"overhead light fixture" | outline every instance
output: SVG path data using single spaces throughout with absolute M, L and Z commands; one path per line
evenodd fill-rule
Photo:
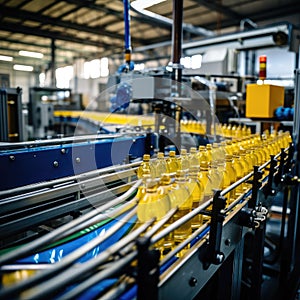
M 13 69 L 19 71 L 23 71 L 32 72 L 33 70 L 33 66 L 24 65 L 20 65 L 16 64 L 13 66 Z
M 136 9 L 145 9 L 147 8 L 155 5 L 166 1 L 167 0 L 137 0 L 135 1 L 134 1 L 130 4 Z
M 38 52 L 34 52 L 21 50 L 20 49 L 19 54 L 20 56 L 24 56 L 29 57 L 42 59 L 44 56 L 43 54 Z
M 0 55 L 0 60 L 3 61 L 13 61 L 13 57 L 10 56 Z

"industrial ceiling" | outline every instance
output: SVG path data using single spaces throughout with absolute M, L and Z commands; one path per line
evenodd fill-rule
M 67 0 L 63 1 L 53 0 L 0 0 L 0 55 L 12 56 L 15 63 L 27 61 L 18 55 L 19 50 L 39 52 L 44 54 L 43 60 L 35 60 L 31 59 L 30 64 L 35 63 L 35 66 L 49 64 L 51 60 L 51 44 L 55 43 L 56 62 L 57 66 L 73 63 L 76 58 L 92 59 L 107 56 L 113 58 L 120 59 L 124 50 L 124 35 L 123 4 L 121 0 Z M 216 34 L 240 30 L 241 26 L 247 28 L 250 22 L 244 22 L 245 19 L 249 19 L 259 27 L 275 21 L 293 21 L 297 27 L 300 23 L 300 0 L 183 0 L 184 11 L 183 15 L 184 23 L 193 25 L 192 29 L 184 31 L 183 37 L 185 42 L 202 39 L 212 32 Z M 157 58 L 170 56 L 170 48 L 144 47 L 146 46 L 171 41 L 172 25 L 159 19 L 151 19 L 131 9 L 131 28 L 132 46 L 135 59 Z M 160 16 L 170 19 L 172 18 L 172 0 L 167 0 L 147 8 L 147 12 L 152 12 Z M 138 52 L 143 53 L 137 56 Z

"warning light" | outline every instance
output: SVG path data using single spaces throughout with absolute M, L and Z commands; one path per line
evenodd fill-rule
M 261 80 L 265 80 L 266 78 L 266 67 L 267 59 L 266 55 L 263 55 L 259 57 L 259 79 Z

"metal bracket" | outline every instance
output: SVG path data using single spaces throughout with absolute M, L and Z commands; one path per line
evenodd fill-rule
M 283 180 L 282 179 L 284 169 L 285 161 L 287 155 L 284 150 L 284 148 L 281 148 L 281 151 L 279 161 L 279 165 L 277 174 L 274 177 L 274 182 L 277 187 Z
M 224 253 L 220 251 L 222 232 L 223 222 L 225 218 L 225 214 L 221 214 L 221 210 L 225 208 L 226 204 L 226 198 L 221 196 L 221 190 L 215 190 L 215 193 L 213 199 L 211 218 L 210 226 L 209 243 L 207 259 L 204 261 L 203 268 L 207 270 L 211 263 L 216 265 L 220 264 L 224 261 L 225 257 Z
M 277 159 L 275 159 L 275 155 L 270 155 L 271 159 L 271 161 L 269 169 L 268 181 L 267 183 L 262 190 L 262 191 L 266 198 L 269 196 L 273 196 L 277 193 L 276 192 L 272 187 L 274 175 L 277 165 Z
M 254 209 L 257 205 L 257 200 L 259 188 L 261 187 L 261 183 L 260 179 L 262 178 L 263 173 L 259 168 L 258 166 L 254 166 L 254 172 L 253 179 L 252 181 L 248 181 L 252 183 L 252 196 L 248 203 L 248 207 Z
M 149 249 L 150 243 L 150 238 L 143 237 L 139 237 L 136 242 L 138 251 L 137 283 L 138 288 L 137 293 L 137 300 L 153 300 L 158 299 L 158 294 L 159 272 L 159 264 L 160 252 L 157 250 L 152 249 L 152 250 Z

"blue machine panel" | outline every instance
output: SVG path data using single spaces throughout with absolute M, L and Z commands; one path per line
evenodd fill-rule
M 145 136 L 137 137 L 122 137 L 102 139 L 70 144 L 66 144 L 19 149 L 17 150 L 4 150 L 0 152 L 0 191 L 14 188 L 26 185 L 75 175 L 101 168 L 124 163 L 130 154 L 131 157 L 142 157 L 145 152 L 146 140 Z

